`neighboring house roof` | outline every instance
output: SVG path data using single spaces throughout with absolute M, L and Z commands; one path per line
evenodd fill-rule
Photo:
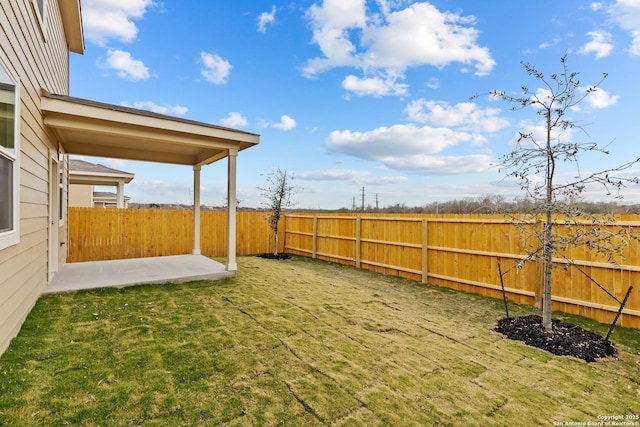
M 103 165 L 91 163 L 83 160 L 75 159 L 70 159 L 69 164 L 69 182 L 72 184 L 97 185 L 118 185 L 120 182 L 127 183 L 131 182 L 135 176 L 135 174 L 107 167 Z
M 197 166 L 209 164 L 226 157 L 232 152 L 246 149 L 259 143 L 260 135 L 243 131 L 121 106 L 61 95 L 51 94 L 43 90 L 41 102 L 45 125 L 54 132 L 68 154 L 75 154 Z

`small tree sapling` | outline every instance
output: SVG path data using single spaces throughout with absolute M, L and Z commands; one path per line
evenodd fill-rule
M 551 309 L 553 257 L 558 256 L 567 257 L 571 248 L 585 247 L 607 257 L 611 262 L 616 262 L 616 257 L 634 236 L 630 236 L 627 229 L 611 226 L 613 219 L 607 216 L 590 214 L 576 209 L 575 204 L 585 191 L 593 189 L 594 184 L 602 186 L 607 194 L 615 193 L 616 197 L 621 197 L 620 191 L 626 184 L 639 182 L 638 177 L 631 177 L 622 173 L 640 160 L 636 159 L 617 167 L 607 168 L 598 172 L 586 172 L 580 169 L 579 156 L 588 153 L 610 154 L 607 149 L 594 142 L 576 142 L 578 129 L 588 138 L 586 131 L 571 115 L 578 110 L 577 106 L 588 97 L 598 91 L 607 74 L 593 86 L 581 86 L 578 72 L 570 72 L 567 65 L 567 54 L 560 59 L 561 67 L 560 73 L 547 76 L 529 63 L 521 63 L 528 75 L 534 77 L 541 87 L 533 92 L 526 86 L 522 86 L 520 96 L 514 96 L 503 90 L 493 90 L 490 95 L 514 105 L 511 110 L 520 110 L 533 107 L 538 115 L 542 117 L 541 132 L 531 131 L 519 132 L 514 149 L 501 158 L 500 167 L 510 179 L 514 179 L 533 202 L 534 211 L 515 221 L 520 229 L 528 259 L 542 261 L 544 267 L 543 290 L 543 325 L 547 331 L 552 331 Z M 561 166 L 565 172 L 568 166 L 573 166 L 572 178 L 560 180 L 559 172 Z
M 267 186 L 264 188 L 258 187 L 262 194 L 267 200 L 265 204 L 269 210 L 269 216 L 266 218 L 274 234 L 274 244 L 273 255 L 278 256 L 278 233 L 280 220 L 284 210 L 292 206 L 292 198 L 294 187 L 291 183 L 293 177 L 286 171 L 282 171 L 279 167 L 271 173 L 267 175 Z

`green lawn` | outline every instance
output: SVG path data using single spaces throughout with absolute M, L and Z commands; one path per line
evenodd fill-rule
M 297 257 L 290 261 L 274 261 L 253 257 L 240 257 L 238 277 L 217 282 L 198 282 L 176 285 L 147 285 L 121 289 L 106 289 L 42 297 L 0 361 L 0 425 L 170 426 L 187 425 L 346 425 L 350 426 L 463 425 L 548 425 L 559 423 L 598 421 L 598 415 L 631 415 L 640 411 L 640 331 L 617 328 L 613 336 L 620 354 L 618 359 L 588 363 L 574 358 L 559 357 L 505 338 L 492 330 L 497 319 L 503 316 L 502 302 L 328 263 Z M 565 319 L 604 335 L 608 326 L 575 317 Z M 532 313 L 527 307 L 511 306 L 511 315 Z

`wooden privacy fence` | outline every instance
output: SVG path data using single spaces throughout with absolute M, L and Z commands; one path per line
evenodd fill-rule
M 285 251 L 407 278 L 424 282 L 497 298 L 502 297 L 498 262 L 501 266 L 505 288 L 510 301 L 538 306 L 542 298 L 543 269 L 539 262 L 524 262 L 526 256 L 521 249 L 518 232 L 510 220 L 501 215 L 323 215 L 286 215 L 285 232 Z M 619 300 L 623 299 L 630 285 L 634 288 L 618 324 L 640 329 L 640 246 L 634 240 L 625 252 L 626 261 L 618 267 L 597 258 L 583 247 L 572 251 L 573 266 L 569 266 L 565 259 L 554 259 L 552 309 L 579 315 L 610 323 L 619 309 L 619 303 L 595 284 L 599 284 Z M 636 216 L 634 221 L 621 221 L 616 224 L 640 233 L 640 222 Z
M 66 262 L 77 262 L 174 255 L 191 254 L 193 249 L 193 212 L 186 210 L 133 209 L 69 208 L 69 254 Z M 273 251 L 273 241 L 272 232 L 262 212 L 237 212 L 236 223 L 236 243 L 238 255 L 256 254 Z M 227 213 L 222 211 L 201 211 L 201 254 L 211 257 L 223 257 L 227 255 Z M 279 240 L 284 243 L 284 232 Z

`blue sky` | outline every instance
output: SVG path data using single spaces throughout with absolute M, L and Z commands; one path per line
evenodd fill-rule
M 638 132 L 640 92 L 640 0 L 582 1 L 371 0 L 261 1 L 81 0 L 86 47 L 84 55 L 71 55 L 71 95 L 226 126 L 261 134 L 261 144 L 240 153 L 238 160 L 238 197 L 241 207 L 259 207 L 264 201 L 257 187 L 265 186 L 265 175 L 278 167 L 294 175 L 296 207 L 334 209 L 359 204 L 363 186 L 366 204 L 381 207 L 402 203 L 409 206 L 495 194 L 511 199 L 524 194 L 494 166 L 501 156 L 510 151 L 517 131 L 539 129 L 539 118 L 532 109 L 517 112 L 487 96 L 469 97 L 498 89 L 517 95 L 522 84 L 535 91 L 537 83 L 526 74 L 520 62 L 525 61 L 547 74 L 561 72 L 559 58 L 567 52 L 570 71 L 578 71 L 584 87 L 598 82 L 605 71 L 609 75 L 600 88 L 569 114 L 587 130 L 564 136 L 609 146 L 610 154 L 582 158 L 582 172 L 601 170 L 639 157 Z M 192 203 L 192 169 L 185 167 L 108 159 L 84 159 L 134 173 L 135 179 L 124 191 L 136 203 Z M 201 201 L 205 205 L 223 206 L 226 195 L 226 161 L 203 167 Z M 623 203 L 640 203 L 640 189 L 636 186 L 625 189 Z M 599 188 L 587 196 L 594 200 L 611 200 Z M 639 177 L 640 166 L 626 172 Z

